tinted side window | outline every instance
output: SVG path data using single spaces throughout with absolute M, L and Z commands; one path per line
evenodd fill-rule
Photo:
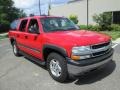
M 22 32 L 25 32 L 25 30 L 27 23 L 28 20 L 22 20 L 20 26 L 19 30 Z
M 30 33 L 39 33 L 39 28 L 38 23 L 36 19 L 31 19 L 29 24 L 28 31 Z
M 10 25 L 10 29 L 12 30 L 16 30 L 17 27 L 20 22 L 19 20 L 14 20 Z

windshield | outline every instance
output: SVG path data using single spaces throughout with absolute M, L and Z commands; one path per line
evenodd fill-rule
M 59 31 L 73 30 L 77 30 L 80 28 L 78 26 L 73 23 L 73 22 L 66 18 L 50 17 L 46 17 L 48 18 L 41 18 L 41 22 L 44 30 L 46 32 Z

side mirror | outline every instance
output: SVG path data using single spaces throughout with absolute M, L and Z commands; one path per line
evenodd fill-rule
M 75 28 L 80 29 L 80 26 L 78 25 L 75 26 L 77 27 Z

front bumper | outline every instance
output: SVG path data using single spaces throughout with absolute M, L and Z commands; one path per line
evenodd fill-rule
M 68 64 L 67 65 L 68 69 L 68 73 L 71 75 L 76 76 L 82 74 L 91 70 L 99 67 L 105 64 L 111 60 L 112 60 L 113 56 L 113 54 L 114 50 L 112 49 L 111 48 L 110 52 L 107 53 L 103 55 L 96 57 L 88 59 L 75 61 L 70 59 L 71 58 L 67 58 Z

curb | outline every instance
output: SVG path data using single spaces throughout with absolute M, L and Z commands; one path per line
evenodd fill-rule
M 9 38 L 3 38 L 5 39 L 0 39 L 0 41 L 7 40 Z
M 8 38 L 8 33 L 2 33 L 4 34 L 0 34 L 0 39 L 1 37 L 0 41 L 4 40 Z
M 114 41 L 112 42 L 115 43 L 120 44 L 120 38 L 119 38 Z
M 4 36 L 8 35 L 8 33 L 2 33 L 4 34 L 0 34 L 1 37 Z

